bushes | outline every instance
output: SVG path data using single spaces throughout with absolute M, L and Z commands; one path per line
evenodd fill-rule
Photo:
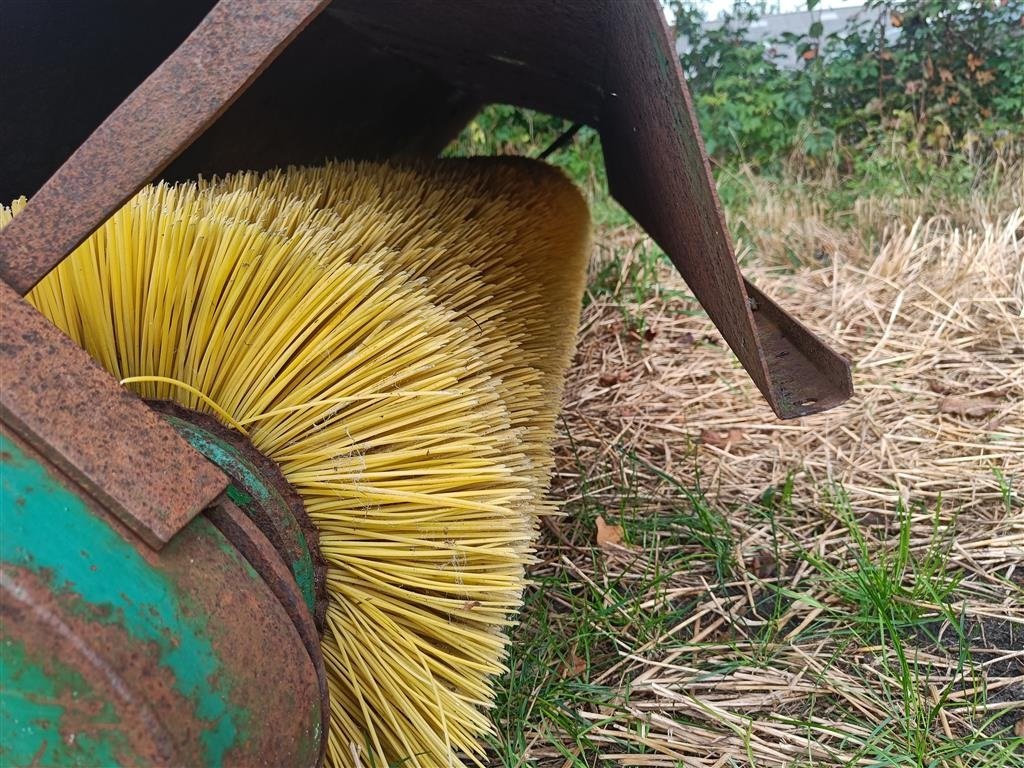
M 675 0 L 676 33 L 691 40 L 691 50 L 682 56 L 682 65 L 690 83 L 709 153 L 720 161 L 744 161 L 760 167 L 770 166 L 796 152 L 813 163 L 835 152 L 848 164 L 896 133 L 907 150 L 942 153 L 964 148 L 972 152 L 1018 139 L 1024 134 L 1024 7 L 1019 0 L 896 0 L 869 0 L 861 21 L 838 33 L 822 36 L 821 24 L 812 24 L 805 34 L 784 36 L 783 42 L 796 46 L 804 65 L 795 70 L 783 69 L 765 55 L 764 44 L 743 37 L 754 15 L 733 18 L 719 30 L 703 31 L 700 12 Z M 885 36 L 885 20 L 901 31 L 891 40 Z

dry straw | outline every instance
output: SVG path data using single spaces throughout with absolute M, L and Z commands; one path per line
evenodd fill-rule
M 962 508 L 1000 506 L 1004 488 L 999 476 L 1020 475 L 1024 465 L 1024 224 L 1020 210 L 968 230 L 952 227 L 942 218 L 895 226 L 870 253 L 851 246 L 819 251 L 823 264 L 796 272 L 763 264 L 746 269 L 755 282 L 825 337 L 854 363 L 855 399 L 834 411 L 785 423 L 774 418 L 715 330 L 668 268 L 663 270 L 661 292 L 638 305 L 600 298 L 585 313 L 578 357 L 566 398 L 568 419 L 586 465 L 592 448 L 610 456 L 631 450 L 686 481 L 699 467 L 704 488 L 727 502 L 749 502 L 796 470 L 807 478 L 799 487 L 810 489 L 832 481 L 843 483 L 856 510 L 867 511 L 900 499 L 936 503 L 940 496 Z M 629 329 L 629 318 L 643 318 L 648 339 Z M 602 435 L 620 435 L 618 447 L 612 452 Z M 626 248 L 638 250 L 643 242 L 634 239 Z M 701 461 L 695 464 L 693 450 L 699 446 Z
M 877 206 L 860 206 L 850 229 L 836 229 L 819 210 L 765 197 L 742 214 L 748 230 L 759 233 L 756 250 L 740 247 L 746 274 L 852 360 L 856 397 L 835 411 L 785 423 L 776 419 L 681 281 L 663 264 L 659 288 L 635 301 L 629 283 L 652 244 L 631 228 L 599 237 L 596 270 L 614 295 L 592 291 L 565 400 L 566 437 L 558 444 L 556 487 L 576 509 L 601 509 L 635 531 L 628 551 L 600 555 L 567 543 L 576 520 L 561 521 L 533 571 L 540 578 L 560 572 L 565 596 L 608 590 L 622 613 L 609 661 L 591 670 L 587 685 L 611 687 L 622 695 L 574 710 L 596 752 L 585 757 L 631 766 L 836 766 L 877 764 L 879 751 L 898 750 L 899 724 L 917 710 L 934 714 L 925 727 L 935 765 L 964 766 L 971 756 L 940 758 L 935 746 L 962 737 L 981 745 L 998 724 L 1012 729 L 1024 704 L 1024 604 L 1020 600 L 1024 558 L 1024 510 L 1019 491 L 1024 472 L 1024 217 L 1018 207 L 1024 187 L 1017 179 L 1012 198 L 962 227 L 970 215 L 891 219 L 875 243 L 849 233 L 868 230 L 881 219 Z M 861 646 L 848 640 L 857 608 L 837 597 L 836 584 L 811 563 L 819 560 L 852 577 L 851 532 L 831 497 L 843 485 L 849 512 L 876 559 L 898 544 L 898 499 L 908 503 L 910 555 L 921 563 L 941 545 L 948 579 L 958 580 L 948 606 L 967 629 L 971 662 L 964 668 L 953 627 L 926 598 L 916 606 L 940 630 L 938 643 L 923 635 L 905 641 L 918 676 L 907 690 L 892 675 L 892 648 Z M 734 566 L 721 583 L 706 550 L 672 522 L 692 508 L 679 489 L 699 486 L 726 527 Z M 528 736 L 530 761 L 561 766 L 572 741 L 554 749 L 544 731 Z M 780 488 L 794 475 L 792 506 L 772 522 L 763 510 L 764 491 Z M 694 606 L 651 640 L 633 627 L 647 617 Z M 787 591 L 783 616 L 771 615 L 773 584 Z

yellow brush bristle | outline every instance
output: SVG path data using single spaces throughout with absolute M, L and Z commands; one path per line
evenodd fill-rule
M 565 371 L 572 352 L 585 278 L 584 262 L 589 250 L 590 219 L 585 203 L 556 168 L 519 158 L 473 158 L 403 168 L 367 163 L 336 163 L 321 167 L 294 169 L 266 175 L 238 174 L 214 182 L 217 190 L 253 190 L 277 199 L 300 199 L 320 210 L 337 213 L 337 219 L 320 218 L 323 224 L 340 229 L 339 236 L 393 252 L 384 268 L 425 278 L 427 294 L 475 325 L 491 373 L 498 376 L 516 428 L 521 428 L 523 450 L 530 459 L 538 513 L 545 510 L 542 499 L 550 472 L 549 442 L 560 403 Z M 242 216 L 269 216 L 265 210 L 236 211 Z M 283 226 L 280 215 L 269 226 Z M 355 232 L 351 222 L 363 223 Z
M 524 573 L 550 467 L 549 446 L 578 317 L 590 225 L 584 202 L 563 176 L 540 163 L 494 159 L 409 165 L 347 163 L 143 190 L 30 293 L 29 300 L 115 375 L 145 398 L 170 399 L 219 417 L 275 461 L 303 500 L 327 563 L 328 610 L 322 643 L 332 703 L 327 761 L 334 766 L 364 764 L 448 765 L 480 760 L 494 675 L 502 670 L 509 624 L 520 604 Z M 10 221 L 11 211 L 0 208 L 0 227 Z

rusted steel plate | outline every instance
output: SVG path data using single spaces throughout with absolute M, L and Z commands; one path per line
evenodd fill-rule
M 510 3 L 503 0 L 436 0 L 432 2 L 410 2 L 406 0 L 351 0 L 333 3 L 326 13 L 365 35 L 382 48 L 421 65 L 467 92 L 480 95 L 485 103 L 507 103 L 537 109 L 592 125 L 598 121 L 604 95 L 604 71 L 607 40 L 608 6 L 621 0 L 519 0 Z M 410 131 L 419 128 L 408 114 Z
M 600 124 L 611 192 L 648 232 L 662 246 L 779 418 L 798 417 L 834 407 L 853 395 L 849 363 L 760 292 L 752 300 L 738 268 L 685 81 L 658 3 L 651 1 L 607 4 L 609 25 L 606 97 Z
M 152 547 L 160 548 L 226 487 L 227 478 L 187 443 L 175 431 L 133 394 L 123 388 L 96 362 L 7 286 L 0 283 L 0 367 L 4 371 L 0 397 L 0 416 Z
M 328 0 L 220 0 L 193 33 L 112 113 L 30 200 L 25 210 L 0 233 L 0 278 L 24 295 L 136 191 L 151 180 L 221 114 L 295 36 L 327 4 Z
M 288 614 L 260 575 L 205 516 L 198 516 L 160 553 L 149 549 L 22 440 L 0 428 L 5 531 L 0 543 L 0 627 L 5 656 L 5 717 L 22 723 L 0 746 L 0 763 L 18 764 L 304 766 L 318 765 L 324 736 L 321 685 L 307 649 Z

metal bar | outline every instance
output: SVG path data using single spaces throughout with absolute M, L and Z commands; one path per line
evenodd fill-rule
M 0 282 L 0 368 L 4 373 L 0 396 L 0 418 L 103 505 L 155 550 L 160 548 L 225 489 L 228 479 L 180 437 L 173 428 L 131 393 L 117 384 L 93 359 L 7 286 Z
M 112 113 L 30 200 L 24 211 L 0 233 L 0 277 L 23 296 L 135 192 L 153 179 L 231 104 L 296 35 L 328 4 L 329 0 L 220 0 L 192 34 Z
M 794 418 L 834 407 L 853 395 L 849 363 L 760 292 L 749 297 L 732 248 L 686 84 L 657 1 L 608 3 L 605 97 L 600 126 L 611 192 L 666 252 L 779 418 Z

